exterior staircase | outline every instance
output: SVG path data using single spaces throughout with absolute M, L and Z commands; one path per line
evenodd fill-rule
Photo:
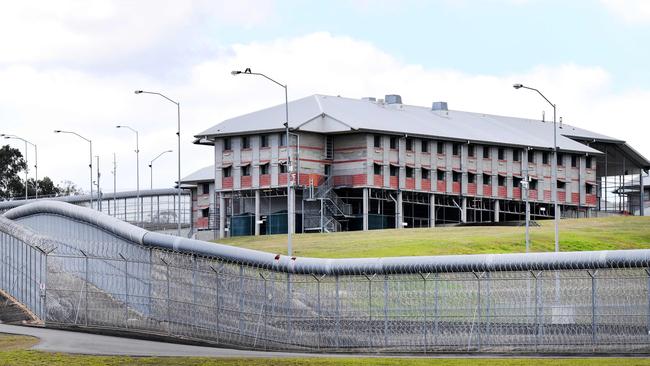
M 319 206 L 313 205 L 305 208 L 305 231 L 336 232 L 341 230 L 341 221 L 352 216 L 352 209 L 351 205 L 344 202 L 334 191 L 333 178 L 331 175 L 321 184 L 317 188 L 309 190 L 310 194 L 308 201 L 314 202 L 318 202 Z

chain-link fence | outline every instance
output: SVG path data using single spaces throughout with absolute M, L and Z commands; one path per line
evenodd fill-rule
M 220 345 L 265 350 L 286 350 L 336 352 L 356 351 L 373 352 L 650 352 L 650 278 L 647 252 L 636 250 L 635 259 L 624 261 L 605 261 L 612 252 L 591 253 L 592 262 L 584 261 L 586 254 L 565 252 L 561 259 L 574 258 L 573 265 L 560 266 L 549 261 L 537 266 L 524 264 L 516 255 L 491 256 L 492 267 L 479 267 L 476 256 L 462 256 L 465 267 L 446 265 L 452 261 L 443 257 L 436 266 L 415 265 L 389 272 L 379 259 L 374 266 L 354 264 L 357 259 L 342 260 L 348 267 L 341 271 L 306 270 L 295 267 L 293 272 L 280 264 L 263 267 L 254 260 L 233 260 L 231 256 L 208 256 L 183 251 L 181 239 L 174 239 L 175 251 L 141 244 L 145 240 L 100 228 L 99 223 L 53 214 L 38 214 L 0 222 L 28 227 L 51 240 L 49 250 L 40 251 L 40 266 L 27 267 L 31 245 L 0 225 L 3 266 L 2 288 L 38 314 L 46 325 L 69 326 L 121 330 L 202 341 Z M 19 288 L 6 281 L 4 272 L 26 284 Z M 412 264 L 433 261 L 432 257 L 409 258 Z M 207 243 L 187 241 L 198 247 Z

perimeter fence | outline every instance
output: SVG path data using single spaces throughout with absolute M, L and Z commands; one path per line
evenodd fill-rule
M 439 352 L 650 352 L 650 250 L 529 255 L 501 255 L 328 260 L 288 257 L 149 233 L 98 219 L 98 214 L 76 207 L 69 216 L 51 208 L 47 210 L 24 210 L 0 221 L 0 245 L 3 269 L 2 288 L 30 308 L 48 325 L 122 330 L 206 342 L 217 345 L 264 350 L 287 350 L 317 352 L 397 352 L 416 353 Z M 24 287 L 13 286 L 3 278 L 22 278 Z M 39 232 L 40 243 L 18 232 Z M 28 267 L 35 257 L 24 254 L 34 249 L 39 265 Z

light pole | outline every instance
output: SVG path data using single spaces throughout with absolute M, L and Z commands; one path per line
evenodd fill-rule
M 283 88 L 284 88 L 285 100 L 285 123 L 284 123 L 286 135 L 287 166 L 287 204 L 288 218 L 287 216 L 288 226 L 287 250 L 290 257 L 292 254 L 292 233 L 294 224 L 293 221 L 293 215 L 294 207 L 291 180 L 291 175 L 293 168 L 291 161 L 290 145 L 289 140 L 289 125 L 288 120 L 289 116 L 288 107 L 288 93 L 286 84 L 282 84 L 264 74 L 252 72 L 250 68 L 246 68 L 245 71 L 232 71 L 231 75 L 238 75 L 242 74 L 247 75 L 255 75 L 263 77 Z
M 522 88 L 531 90 L 536 92 L 553 107 L 553 153 L 554 151 L 552 162 L 552 193 L 554 204 L 555 237 L 555 251 L 559 253 L 559 207 L 557 197 L 557 155 L 558 151 L 557 142 L 556 115 L 556 105 L 548 99 L 537 89 L 525 86 L 523 84 L 517 83 L 512 86 L 516 89 Z
M 150 172 L 150 189 L 153 190 L 153 163 L 159 158 L 166 153 L 170 153 L 174 151 L 172 150 L 166 150 L 157 155 L 156 157 L 151 160 L 149 164 Z M 150 211 L 151 219 L 153 222 L 153 196 L 151 196 L 150 199 Z
M 35 166 L 34 164 L 35 172 L 35 199 L 38 199 L 38 160 L 37 145 L 32 143 L 29 141 L 18 136 L 14 135 L 0 134 L 0 136 L 4 137 L 6 139 L 17 139 L 23 141 L 26 145 L 26 155 L 27 153 L 27 144 L 31 145 L 34 149 L 35 153 Z M 28 190 L 27 179 L 27 170 L 26 173 L 26 190 Z M 27 197 L 27 192 L 26 194 L 26 199 Z M 27 159 L 27 155 L 25 158 Z
M 116 128 L 125 128 L 135 133 L 136 137 L 136 151 L 135 149 L 136 155 L 136 220 L 143 221 L 143 216 L 140 198 L 139 183 L 140 183 L 139 170 L 139 135 L 138 131 L 134 129 L 129 126 L 123 125 L 117 125 Z
M 181 234 L 181 142 L 180 115 L 180 106 L 179 102 L 177 102 L 160 93 L 156 92 L 152 92 L 140 90 L 136 90 L 134 94 L 152 94 L 157 95 L 173 103 L 177 106 L 177 128 L 178 152 L 178 163 L 177 161 L 178 169 L 178 220 L 178 236 L 182 235 Z
M 93 158 L 92 149 L 92 142 L 91 140 L 84 137 L 75 132 L 69 131 L 58 130 L 54 130 L 54 133 L 59 133 L 72 134 L 88 142 L 89 144 L 89 158 L 90 180 L 90 208 L 93 209 L 93 187 L 92 166 L 92 156 Z

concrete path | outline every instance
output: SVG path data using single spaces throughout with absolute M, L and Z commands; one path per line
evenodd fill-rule
M 99 355 L 159 356 L 194 356 L 217 357 L 235 357 L 239 358 L 256 357 L 312 357 L 318 355 L 313 355 L 293 353 L 284 353 L 249 351 L 177 344 L 100 335 L 78 332 L 32 327 L 0 324 L 0 333 L 8 333 L 35 336 L 42 341 L 31 349 L 42 351 Z

